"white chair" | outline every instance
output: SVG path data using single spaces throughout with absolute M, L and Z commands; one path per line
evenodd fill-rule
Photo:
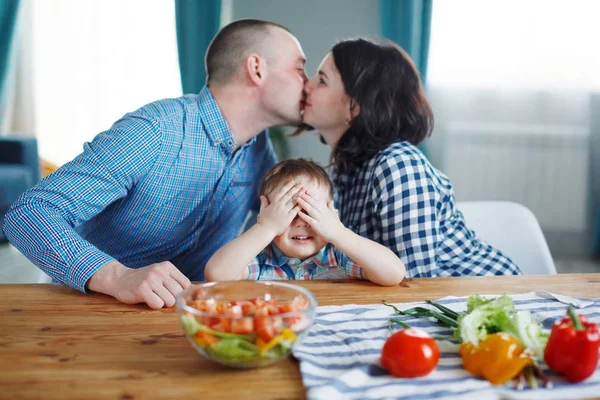
M 536 217 L 528 208 L 518 203 L 502 201 L 470 201 L 466 202 L 458 202 L 457 207 L 464 215 L 467 227 L 475 232 L 478 238 L 490 244 L 512 259 L 525 275 L 542 274 L 557 274 L 556 269 L 548 246 Z

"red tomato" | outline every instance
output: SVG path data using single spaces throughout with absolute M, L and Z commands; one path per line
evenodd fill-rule
M 428 334 L 422 330 L 412 329 L 403 329 L 397 332 L 387 339 L 383 347 L 381 359 L 382 365 L 393 375 L 397 377 L 408 378 L 424 376 L 434 370 L 438 363 L 440 356 L 439 349 L 434 339 Z
M 227 304 L 219 302 L 217 302 L 215 307 L 214 314 L 220 315 L 224 315 L 227 308 Z
M 260 317 L 254 319 L 254 323 L 255 331 L 263 341 L 268 342 L 276 336 L 282 331 L 283 327 L 283 320 L 279 317 Z
M 265 307 L 260 307 L 258 308 L 257 308 L 254 314 L 254 315 L 256 318 L 260 318 L 265 317 L 269 315 L 269 312 L 267 308 Z
M 242 307 L 239 305 L 233 305 L 225 309 L 224 314 L 224 315 L 228 316 L 237 317 L 241 317 L 243 314 Z
M 200 317 L 199 322 L 204 325 L 209 326 L 215 325 L 219 323 L 221 319 L 217 317 Z
M 266 302 L 263 308 L 265 308 L 268 310 L 268 314 L 271 315 L 277 315 L 281 312 L 279 312 L 279 307 L 276 301 L 275 300 L 271 300 L 267 302 Z
M 283 314 L 283 313 L 287 313 L 295 311 L 295 310 L 292 305 L 293 304 L 285 304 L 279 306 L 279 312 Z
M 279 313 L 282 314 L 301 311 L 308 307 L 308 302 L 304 297 L 296 296 L 291 303 L 287 304 L 279 305 Z M 289 325 L 293 324 L 300 319 L 300 316 L 293 317 L 289 317 L 285 318 L 285 322 Z
M 292 304 L 292 308 L 296 311 L 303 310 L 307 308 L 308 306 L 308 301 L 305 297 L 297 296 L 293 299 Z
M 298 310 L 292 305 L 294 304 L 285 304 L 279 306 L 279 310 L 281 314 L 292 313 L 290 312 L 295 312 Z M 294 316 L 290 317 L 284 317 L 283 320 L 284 322 L 287 326 L 291 326 L 301 319 L 301 316 Z
M 240 300 L 232 302 L 233 305 L 237 305 L 241 306 L 243 316 L 253 315 L 255 313 L 256 309 L 257 308 L 255 304 L 250 301 L 246 300 Z
M 247 317 L 243 317 L 245 318 L 233 319 L 231 321 L 231 333 L 238 334 L 248 334 L 254 331 L 254 323 L 253 318 Z
M 257 308 L 254 314 L 255 317 L 265 317 L 271 315 L 277 315 L 280 313 L 279 308 L 276 304 L 264 303 L 261 307 Z
M 215 302 L 213 301 L 199 300 L 195 300 L 190 303 L 190 307 L 191 306 L 203 312 L 211 313 L 215 312 L 217 306 Z
M 230 332 L 231 321 L 229 319 L 223 318 L 219 318 L 217 323 L 209 327 L 212 329 L 217 331 L 226 332 Z
M 247 300 L 237 300 L 229 302 L 216 301 L 212 299 L 206 300 L 194 300 L 189 304 L 194 308 L 213 315 L 200 317 L 199 322 L 215 330 L 237 334 L 246 334 L 254 332 L 266 343 L 282 332 L 284 323 L 289 327 L 302 320 L 302 316 L 293 316 L 282 319 L 279 314 L 302 311 L 308 307 L 308 302 L 303 296 L 296 296 L 291 302 L 280 306 L 277 300 L 273 298 L 266 300 L 262 298 L 255 298 Z

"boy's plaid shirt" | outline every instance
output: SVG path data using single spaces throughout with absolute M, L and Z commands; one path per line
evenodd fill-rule
M 254 280 L 301 280 L 324 279 L 362 279 L 361 269 L 355 262 L 338 250 L 333 245 L 328 244 L 321 249 L 317 254 L 303 261 L 297 258 L 286 257 L 274 244 L 270 244 L 248 265 L 249 271 L 249 275 L 247 279 Z

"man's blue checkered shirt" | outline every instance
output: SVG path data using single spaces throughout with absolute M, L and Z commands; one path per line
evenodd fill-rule
M 86 282 L 96 270 L 108 262 L 116 259 L 127 267 L 138 268 L 162 261 L 170 261 L 192 280 L 204 280 L 204 266 L 212 254 L 236 236 L 250 208 L 258 209 L 258 183 L 276 161 L 270 140 L 264 131 L 236 151 L 233 136 L 210 91 L 206 87 L 198 94 L 154 102 L 124 116 L 109 129 L 85 144 L 83 153 L 22 195 L 14 204 L 5 219 L 4 233 L 18 249 L 56 281 L 84 291 Z
M 408 277 L 460 276 L 465 275 L 520 275 L 520 270 L 510 259 L 488 244 L 478 239 L 466 225 L 463 215 L 456 207 L 452 186 L 448 178 L 434 168 L 417 148 L 407 142 L 392 144 L 380 152 L 359 169 L 347 174 L 334 175 L 337 189 L 336 200 L 341 220 L 347 228 L 363 236 L 380 243 L 393 250 L 405 264 Z

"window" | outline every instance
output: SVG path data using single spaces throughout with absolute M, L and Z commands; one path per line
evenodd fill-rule
M 568 2 L 556 0 L 451 0 L 453 1 L 434 1 L 432 21 L 428 81 L 433 86 L 521 89 L 600 89 L 600 54 L 597 50 L 597 41 L 600 36 L 600 26 L 597 22 L 597 17 L 600 13 L 600 2 L 593 0 L 572 0 Z
M 35 110 L 37 133 L 41 156 L 58 165 L 65 163 L 81 152 L 83 143 L 108 128 L 125 113 L 133 111 L 150 102 L 168 97 L 176 97 L 182 94 L 177 54 L 174 7 L 174 1 L 156 0 L 32 0 L 32 33 Z
M 432 159 L 451 179 L 458 200 L 511 200 L 527 205 L 537 217 L 554 253 L 582 251 L 589 241 L 587 237 L 592 219 L 588 212 L 590 189 L 590 136 L 594 135 L 592 97 L 600 88 L 600 52 L 596 51 L 600 28 L 596 21 L 600 11 L 600 2 L 593 0 L 459 0 L 434 1 L 427 87 L 435 114 L 436 126 L 430 143 Z

